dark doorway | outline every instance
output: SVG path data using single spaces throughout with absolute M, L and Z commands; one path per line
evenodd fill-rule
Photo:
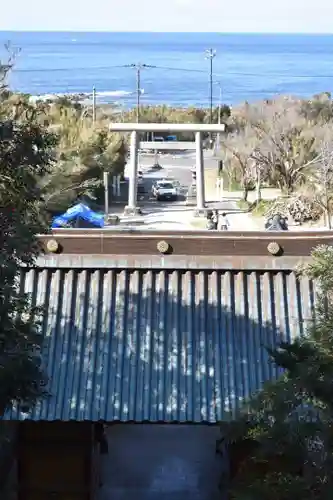
M 221 497 L 218 491 L 218 483 L 222 467 L 221 457 L 215 454 L 215 443 L 219 432 L 217 427 L 200 425 L 126 424 L 114 424 L 107 429 L 109 454 L 103 457 L 102 466 L 103 486 L 100 492 L 100 500 L 214 500 Z

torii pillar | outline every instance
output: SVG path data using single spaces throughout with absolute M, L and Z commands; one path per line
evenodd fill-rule
M 202 132 L 198 131 L 195 133 L 196 153 L 196 215 L 200 215 L 205 214 L 205 187 L 204 164 L 203 144 L 202 137 Z
M 137 215 L 141 212 L 137 204 L 138 175 L 138 156 L 139 148 L 138 133 L 135 129 L 131 132 L 130 145 L 130 163 L 129 178 L 129 182 L 128 203 L 124 210 L 124 215 Z

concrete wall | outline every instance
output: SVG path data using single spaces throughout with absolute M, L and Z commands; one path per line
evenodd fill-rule
M 108 429 L 109 454 L 103 460 L 103 471 L 104 485 L 101 490 L 99 500 L 213 500 L 222 496 L 218 493 L 217 486 L 223 465 L 222 457 L 215 455 L 215 441 L 218 435 L 218 428 L 213 426 L 196 426 L 172 424 L 168 425 L 130 424 L 116 424 Z

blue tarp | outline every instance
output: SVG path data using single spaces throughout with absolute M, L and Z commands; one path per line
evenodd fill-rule
M 104 227 L 104 218 L 103 214 L 98 214 L 90 209 L 89 207 L 81 203 L 70 208 L 63 214 L 59 216 L 54 218 L 51 227 L 52 229 L 61 228 L 72 227 L 72 224 L 77 222 L 79 220 L 85 221 L 95 226 L 100 228 Z

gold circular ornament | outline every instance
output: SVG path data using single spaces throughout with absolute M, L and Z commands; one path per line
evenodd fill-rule
M 170 249 L 170 244 L 163 240 L 157 243 L 157 250 L 161 253 L 166 254 Z
M 275 255 L 280 254 L 278 253 L 282 250 L 281 249 L 280 245 L 276 242 L 273 241 L 268 244 L 267 249 L 270 254 Z
M 46 246 L 48 251 L 52 253 L 58 252 L 59 246 L 58 242 L 54 239 L 49 239 Z

